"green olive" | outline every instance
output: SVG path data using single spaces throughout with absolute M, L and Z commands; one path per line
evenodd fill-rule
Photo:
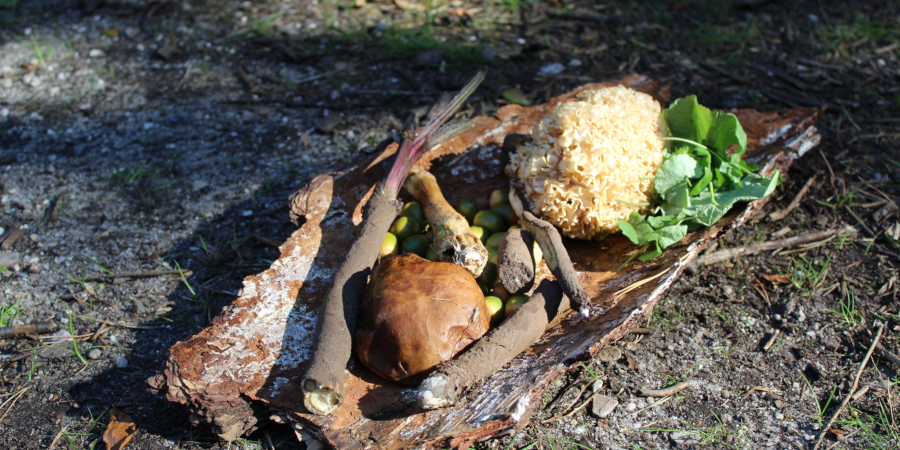
M 399 241 L 404 241 L 409 237 L 420 232 L 420 227 L 417 221 L 411 217 L 403 216 L 396 219 L 393 223 L 389 231 L 395 235 Z
M 476 203 L 472 200 L 462 200 L 458 205 L 456 209 L 460 214 L 464 216 L 471 226 L 473 223 L 474 218 L 478 211 L 478 207 Z
M 499 247 L 502 240 L 506 233 L 506 232 L 502 231 L 493 234 L 484 242 L 485 247 Z
M 496 264 L 488 262 L 483 270 L 482 274 L 477 278 L 478 281 L 484 284 L 484 286 L 493 286 L 496 284 L 498 275 L 498 269 Z
M 499 204 L 492 206 L 491 210 L 497 214 L 504 219 L 505 223 L 510 226 L 516 224 L 518 221 L 518 217 L 515 212 L 515 211 L 509 203 L 499 203 Z
M 423 207 L 419 202 L 408 202 L 402 207 L 400 215 L 413 218 L 420 224 L 425 224 L 426 220 Z
M 512 294 L 505 288 L 501 282 L 497 282 L 490 294 L 500 298 L 504 300 L 508 299 Z
M 502 203 L 509 203 L 509 189 L 500 189 L 492 192 L 490 199 L 490 204 L 492 208 L 496 205 Z
M 383 257 L 397 254 L 398 247 L 398 243 L 397 238 L 393 233 L 388 232 L 386 235 L 380 250 L 379 257 Z
M 525 295 L 513 295 L 506 301 L 505 308 L 505 314 L 508 318 L 512 314 L 528 301 L 529 297 Z
M 427 250 L 426 253 L 425 259 L 429 261 L 435 262 L 439 262 L 441 261 L 438 254 L 434 249 L 433 246 L 429 245 Z
M 424 258 L 425 257 L 430 246 L 428 239 L 423 235 L 417 234 L 411 236 L 402 242 L 401 249 L 403 253 L 412 253 L 420 256 Z
M 472 233 L 473 234 L 481 240 L 484 241 L 486 232 L 485 231 L 482 227 L 476 226 L 471 226 L 470 229 Z
M 535 241 L 533 244 L 533 253 L 535 261 L 535 265 L 537 265 L 543 258 L 542 250 L 541 249 L 538 243 Z
M 497 264 L 498 252 L 498 247 L 492 246 L 488 246 L 486 247 L 488 254 L 488 262 L 490 263 Z
M 489 313 L 491 314 L 491 319 L 490 321 L 491 325 L 496 325 L 500 323 L 503 319 L 504 315 L 504 308 L 502 299 L 495 296 L 486 296 L 485 301 L 487 305 Z
M 475 226 L 479 226 L 483 228 L 491 234 L 496 233 L 504 229 L 505 225 L 504 220 L 500 215 L 492 211 L 487 210 L 483 211 L 479 211 L 476 215 L 473 222 Z

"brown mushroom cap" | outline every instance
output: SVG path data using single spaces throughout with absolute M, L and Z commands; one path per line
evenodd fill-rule
M 532 212 L 559 228 L 565 236 L 582 239 L 597 239 L 619 231 L 617 220 L 627 220 L 632 210 L 646 214 L 649 208 L 632 206 L 625 203 L 640 204 L 648 202 L 656 196 L 654 180 L 646 177 L 654 175 L 662 163 L 666 142 L 660 139 L 668 134 L 659 104 L 651 96 L 621 86 L 583 92 L 578 97 L 580 101 L 563 104 L 551 115 L 534 127 L 531 141 L 523 144 L 511 158 L 507 171 L 513 183 L 524 195 Z
M 439 262 L 430 262 L 412 253 L 383 260 L 374 270 L 363 301 L 356 336 L 357 355 L 364 364 L 382 377 L 406 384 L 416 384 L 438 364 L 452 358 L 488 331 L 490 316 L 481 290 L 472 274 L 455 264 Z

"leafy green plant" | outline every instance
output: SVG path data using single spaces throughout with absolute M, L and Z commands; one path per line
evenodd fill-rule
M 867 445 L 865 447 L 869 449 L 887 450 L 896 448 L 896 444 L 900 439 L 900 433 L 894 421 L 890 406 L 882 400 L 879 403 L 877 412 L 873 415 L 865 413 L 850 406 L 847 413 L 842 415 L 836 422 L 844 431 L 846 436 L 855 433 L 860 435 Z
M 721 218 L 738 202 L 758 200 L 771 194 L 781 179 L 777 170 L 771 180 L 754 173 L 758 167 L 741 159 L 746 149 L 747 137 L 736 116 L 720 111 L 712 111 L 698 104 L 696 96 L 690 96 L 675 101 L 663 114 L 672 136 L 664 139 L 673 141 L 673 150 L 665 154 L 663 163 L 655 175 L 655 186 L 662 199 L 649 217 L 645 218 L 633 211 L 628 221 L 617 221 L 624 235 L 641 248 L 626 264 L 636 257 L 643 262 L 659 257 L 664 249 L 681 240 L 689 230 L 712 225 Z
M 857 297 L 855 291 L 851 288 L 847 288 L 846 298 L 839 299 L 840 310 L 825 309 L 827 311 L 838 315 L 842 318 L 841 323 L 851 329 L 855 329 L 863 324 L 863 317 L 856 309 L 856 303 Z
M 823 406 L 820 404 L 812 384 L 803 372 L 803 371 L 798 368 L 798 372 L 808 388 L 811 394 L 811 399 L 815 402 L 816 408 L 816 416 L 807 416 L 814 420 L 821 425 L 824 420 L 826 411 L 837 391 L 837 387 L 834 388 Z
M 20 315 L 21 311 L 18 307 L 18 302 L 8 305 L 0 305 L 0 327 L 10 326 L 12 321 L 13 320 Z
M 70 334 L 74 353 L 83 365 L 87 365 L 88 364 L 86 360 L 81 353 L 78 347 L 78 340 L 73 336 L 76 336 L 73 317 L 71 309 L 66 308 L 68 309 L 68 329 Z

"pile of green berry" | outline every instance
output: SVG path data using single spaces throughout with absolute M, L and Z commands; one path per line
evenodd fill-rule
M 496 325 L 528 300 L 527 295 L 510 295 L 498 280 L 497 254 L 499 246 L 506 232 L 511 229 L 518 229 L 518 218 L 508 200 L 509 190 L 501 189 L 491 193 L 489 210 L 479 210 L 476 202 L 472 200 L 462 200 L 455 208 L 468 221 L 472 233 L 483 242 L 488 252 L 489 260 L 477 281 L 485 296 L 485 300 L 492 315 L 491 324 Z M 400 216 L 393 223 L 383 242 L 379 257 L 401 254 L 416 254 L 430 261 L 440 261 L 433 247 L 434 237 L 425 218 L 423 207 L 419 202 L 409 202 L 403 206 Z M 539 262 L 542 257 L 539 248 L 535 242 L 534 253 L 535 261 Z

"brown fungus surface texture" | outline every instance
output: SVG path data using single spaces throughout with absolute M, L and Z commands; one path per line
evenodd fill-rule
M 450 359 L 485 334 L 489 328 L 490 316 L 481 291 L 474 277 L 466 270 L 452 263 L 430 262 L 412 253 L 385 259 L 374 269 L 361 306 L 360 317 L 355 341 L 357 354 L 362 363 L 384 378 L 406 384 L 416 384 L 438 364 Z

